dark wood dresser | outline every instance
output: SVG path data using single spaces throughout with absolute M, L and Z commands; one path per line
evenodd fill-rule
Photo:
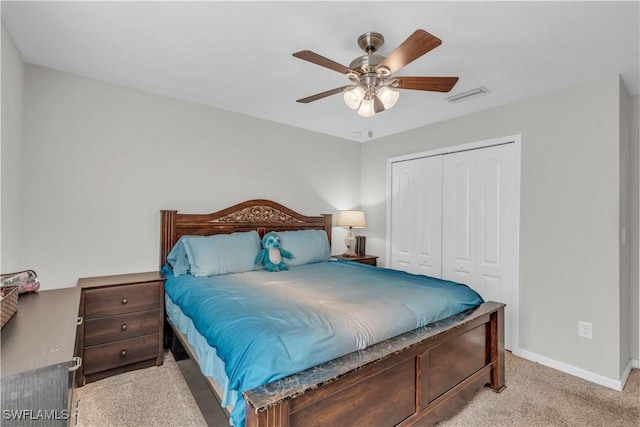
M 1 413 L 0 426 L 52 426 L 59 427 L 77 424 L 77 407 L 73 397 L 75 372 L 81 363 L 76 351 L 76 337 L 79 323 L 78 312 L 80 297 L 80 290 L 74 287 L 42 291 L 21 295 L 18 302 L 18 311 L 1 331 Z
M 78 386 L 130 370 L 162 365 L 163 357 L 164 277 L 158 272 L 117 275 L 82 278 L 78 280 L 78 285 L 82 290 L 80 305 L 80 315 L 85 319 L 79 330 L 78 347 L 83 363 L 78 372 Z

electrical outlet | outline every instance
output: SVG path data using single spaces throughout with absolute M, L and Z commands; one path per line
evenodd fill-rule
M 592 324 L 588 322 L 583 321 L 579 321 L 578 324 L 578 336 L 583 338 L 592 339 Z

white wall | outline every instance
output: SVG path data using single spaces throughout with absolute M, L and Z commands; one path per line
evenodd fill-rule
M 1 121 L 0 170 L 0 272 L 7 273 L 23 269 L 24 265 L 20 263 L 19 255 L 17 249 L 20 241 L 21 189 L 23 105 L 24 72 L 25 65 L 10 33 L 2 21 L 1 27 Z
M 272 199 L 306 215 L 332 213 L 358 205 L 360 189 L 359 172 L 360 144 L 216 109 L 27 64 L 25 83 L 23 148 L 24 152 L 23 205 L 24 241 L 22 260 L 38 272 L 44 289 L 74 286 L 79 277 L 153 270 L 158 268 L 160 209 L 175 209 L 190 213 L 209 213 L 251 198 Z
M 362 147 L 362 206 L 368 213 L 368 248 L 373 253 L 384 254 L 386 229 L 386 161 L 388 157 L 516 134 L 522 135 L 520 247 L 520 348 L 532 354 L 575 367 L 615 381 L 620 379 L 620 364 L 619 191 L 619 125 L 620 80 L 615 78 L 527 100 L 373 141 Z M 593 340 L 581 339 L 576 333 L 579 319 L 593 323 Z
M 639 243 L 640 241 L 640 215 L 639 211 L 640 193 L 640 96 L 632 96 L 630 102 L 630 167 L 631 171 L 630 186 L 630 232 L 628 233 L 630 237 L 630 268 L 631 294 L 630 298 L 631 306 L 631 346 L 632 356 L 636 363 L 636 367 L 640 367 L 640 257 Z

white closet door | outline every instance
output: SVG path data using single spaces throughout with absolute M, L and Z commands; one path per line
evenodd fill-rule
M 434 277 L 441 277 L 441 252 L 442 184 L 442 156 L 434 156 L 393 163 L 391 177 L 392 204 L 391 209 L 390 264 L 391 268 Z
M 513 308 L 515 279 L 515 232 L 516 198 L 515 193 L 516 171 L 515 144 L 506 144 L 476 150 L 476 166 L 477 170 L 476 223 L 477 228 L 475 274 L 472 282 L 474 289 L 480 293 L 485 300 L 499 301 L 506 303 L 505 316 L 505 348 L 512 349 Z
M 443 278 L 469 285 L 486 300 L 500 301 L 507 304 L 506 313 L 505 345 L 510 350 L 511 344 L 512 305 L 513 300 L 515 253 L 515 215 L 516 211 L 515 188 L 515 149 L 513 143 L 450 154 L 444 157 L 443 224 Z
M 445 155 L 443 163 L 443 206 L 442 237 L 443 241 L 442 256 L 442 278 L 471 286 L 474 271 L 475 233 L 476 228 L 474 195 L 475 189 L 475 156 L 474 151 L 465 151 Z

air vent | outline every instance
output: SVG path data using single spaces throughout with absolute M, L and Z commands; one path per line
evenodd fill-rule
M 482 95 L 489 93 L 488 89 L 487 89 L 483 87 L 479 87 L 474 89 L 454 95 L 451 96 L 447 98 L 448 101 L 453 102 L 459 101 L 465 99 Z

